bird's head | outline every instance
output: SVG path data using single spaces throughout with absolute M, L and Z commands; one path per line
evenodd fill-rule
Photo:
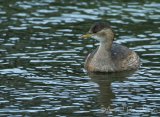
M 93 24 L 90 29 L 88 33 L 82 36 L 82 38 L 93 38 L 101 42 L 113 41 L 114 37 L 114 33 L 113 33 L 112 29 L 109 24 L 102 22 L 98 22 L 94 24 Z

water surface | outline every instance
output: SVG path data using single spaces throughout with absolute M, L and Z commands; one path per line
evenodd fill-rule
M 123 0 L 124 1 L 116 0 L 108 1 L 103 0 L 99 1 L 95 0 L 89 1 L 85 1 L 41 0 L 5 0 L 7 1 L 1 0 L 0 3 L 0 84 L 0 116 L 34 116 L 45 117 L 43 116 L 70 117 L 74 116 L 79 117 L 86 116 L 87 117 L 100 116 L 134 116 L 152 116 L 157 117 L 160 113 L 160 64 L 160 39 L 159 27 L 160 23 L 160 4 L 158 0 L 133 1 Z M 89 30 L 90 25 L 99 20 L 108 21 L 112 26 L 116 34 L 116 42 L 127 46 L 138 53 L 141 58 L 142 64 L 141 68 L 134 72 L 128 72 L 108 74 L 87 74 L 84 70 L 83 66 L 85 57 L 90 52 L 97 46 L 97 41 L 90 39 L 85 40 L 77 38 Z

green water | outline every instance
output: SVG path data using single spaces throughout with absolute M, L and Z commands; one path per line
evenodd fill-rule
M 145 0 L 139 1 L 117 0 L 107 1 L 103 0 L 99 1 L 95 0 L 90 1 L 80 0 L 67 1 L 61 0 L 1 0 L 0 3 L 0 116 L 30 116 L 45 117 L 49 116 L 56 117 L 100 117 L 113 116 L 117 117 L 124 116 L 135 117 L 142 116 L 147 117 L 151 116 L 158 117 L 160 113 L 160 39 L 160 19 L 160 2 L 157 0 Z M 109 22 L 116 33 L 116 42 L 124 45 L 137 52 L 141 59 L 142 65 L 139 70 L 132 72 L 128 72 L 108 74 L 87 74 L 83 67 L 85 58 L 93 49 L 97 47 L 97 41 L 92 39 L 83 40 L 78 37 L 87 32 L 91 24 L 101 20 Z

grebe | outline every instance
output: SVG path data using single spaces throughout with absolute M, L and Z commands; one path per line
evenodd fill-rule
M 85 61 L 85 69 L 89 72 L 116 72 L 128 70 L 134 70 L 139 68 L 140 64 L 140 60 L 139 56 L 135 52 L 124 46 L 119 44 L 113 43 L 114 39 L 114 33 L 112 30 L 112 29 L 109 24 L 102 22 L 98 22 L 91 26 L 90 30 L 89 30 L 88 34 L 83 35 L 82 38 L 93 38 L 99 41 L 100 42 L 100 46 L 88 55 L 88 56 Z

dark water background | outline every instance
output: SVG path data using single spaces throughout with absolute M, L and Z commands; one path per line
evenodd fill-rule
M 150 116 L 159 117 L 160 113 L 160 4 L 159 0 L 113 0 L 109 1 L 103 0 L 100 1 L 96 0 L 65 0 L 0 0 L 0 116 L 33 116 L 44 117 L 48 116 L 57 117 L 86 117 L 113 116 L 117 117 L 124 116 L 131 116 L 135 117 L 140 116 L 148 117 Z M 110 22 L 116 34 L 116 42 L 127 46 L 137 52 L 141 58 L 142 64 L 141 68 L 135 72 L 127 72 L 111 74 L 88 74 L 84 71 L 83 67 L 85 56 L 95 48 L 98 42 L 92 39 L 85 40 L 77 38 L 89 30 L 90 25 L 99 20 L 104 20 Z

